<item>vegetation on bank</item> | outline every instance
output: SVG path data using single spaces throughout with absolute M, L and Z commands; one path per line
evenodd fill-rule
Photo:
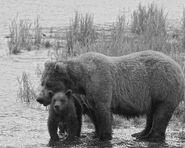
M 31 82 L 29 74 L 28 74 L 25 72 L 23 72 L 21 77 L 17 78 L 18 84 L 19 86 L 17 94 L 17 97 L 20 98 L 21 102 L 26 102 L 24 103 L 29 104 L 33 102 L 34 100 L 35 102 L 36 95 L 35 90 L 32 83 Z
M 30 24 L 26 21 L 21 20 L 19 24 L 13 19 L 10 29 L 10 38 L 8 42 L 9 48 L 10 53 L 15 54 L 19 53 L 22 50 L 27 50 L 38 49 L 41 47 L 46 47 L 48 48 L 53 47 L 55 50 L 55 56 L 56 60 L 59 60 L 73 56 L 76 56 L 82 53 L 90 51 L 97 51 L 103 53 L 107 55 L 116 56 L 122 55 L 138 51 L 147 50 L 149 49 L 163 52 L 169 55 L 177 61 L 182 67 L 185 73 L 185 60 L 184 56 L 185 46 L 185 9 L 183 13 L 182 24 L 182 28 L 179 28 L 179 31 L 175 30 L 168 30 L 167 21 L 167 16 L 164 12 L 163 8 L 158 8 L 155 4 L 151 3 L 148 7 L 139 4 L 137 9 L 133 12 L 131 20 L 131 24 L 128 26 L 125 21 L 125 15 L 123 14 L 119 16 L 115 22 L 107 27 L 103 28 L 94 24 L 93 17 L 92 15 L 88 14 L 84 16 L 76 12 L 74 19 L 71 20 L 69 26 L 62 35 L 59 33 L 57 33 L 58 37 L 54 39 L 54 43 L 44 37 L 41 27 L 39 24 L 39 20 L 38 18 L 34 25 Z M 29 81 L 29 77 L 24 73 L 22 77 L 19 80 L 19 93 L 18 97 L 24 102 L 30 102 L 31 99 L 35 98 L 35 94 Z M 185 106 L 183 101 L 176 110 L 174 115 L 179 119 L 185 123 Z
M 21 50 L 25 50 L 30 51 L 30 50 L 39 49 L 42 41 L 42 37 L 41 28 L 38 16 L 34 21 L 34 23 L 32 23 L 28 20 L 18 20 L 18 17 L 14 18 L 16 19 L 13 19 L 9 27 L 9 29 L 10 33 L 8 42 L 9 52 L 11 54 L 17 54 L 21 52 Z
M 183 11 L 183 15 L 182 22 L 183 22 L 182 27 L 182 34 L 183 32 L 182 39 L 182 46 L 185 51 L 185 7 Z
M 75 16 L 70 23 L 69 27 L 66 32 L 66 49 L 69 56 L 74 56 L 80 52 L 78 47 L 82 47 L 93 44 L 97 38 L 98 36 L 96 35 L 98 35 L 95 28 L 96 28 L 93 21 L 93 16 L 89 14 L 87 14 L 84 16 L 80 15 L 77 11 L 75 15 Z

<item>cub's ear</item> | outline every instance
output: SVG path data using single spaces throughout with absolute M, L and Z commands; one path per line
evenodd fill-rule
M 72 92 L 72 90 L 70 89 L 68 89 L 65 94 L 68 98 L 71 98 Z

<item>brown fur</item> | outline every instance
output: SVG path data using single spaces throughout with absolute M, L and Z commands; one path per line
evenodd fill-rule
M 42 78 L 43 90 L 51 91 L 55 93 L 59 89 L 63 90 L 72 89 L 74 93 L 84 94 L 89 105 L 93 110 L 93 114 L 95 115 L 96 129 L 98 137 L 102 140 L 107 140 L 111 139 L 112 128 L 111 127 L 111 113 L 118 114 L 127 117 L 133 117 L 141 115 L 147 115 L 147 120 L 145 129 L 141 132 L 133 135 L 140 139 L 155 141 L 159 141 L 164 140 L 166 128 L 173 112 L 183 98 L 184 96 L 184 78 L 183 73 L 179 65 L 169 57 L 159 52 L 151 51 L 141 51 L 143 52 L 138 52 L 124 56 L 118 57 L 109 57 L 99 53 L 87 53 L 75 58 L 60 62 L 52 62 L 45 65 L 45 70 Z
M 81 104 L 77 101 L 76 101 L 71 92 L 71 91 L 68 90 L 66 93 L 60 92 L 56 93 L 52 98 L 52 100 L 49 112 L 48 123 L 48 130 L 51 138 L 50 139 L 50 143 L 54 141 L 58 141 L 59 139 L 57 132 L 58 126 L 59 126 L 59 122 L 62 122 L 65 126 L 65 130 L 68 134 L 68 139 L 73 139 L 80 136 L 82 120 L 82 108 Z
M 92 108 L 90 108 L 90 106 L 87 100 L 86 100 L 84 95 L 81 95 L 72 93 L 73 103 L 81 107 L 82 107 L 82 113 L 83 115 L 87 115 L 91 120 L 93 123 L 95 127 L 96 130 L 97 124 L 94 113 Z M 48 106 L 50 103 L 51 105 L 52 97 L 54 94 L 54 93 L 46 89 L 43 89 L 40 93 L 37 99 L 37 100 L 39 103 L 45 105 L 43 106 Z M 61 134 L 65 134 L 63 133 L 67 132 L 66 125 L 68 123 L 64 123 L 62 120 L 59 124 L 59 133 Z M 62 90 L 57 90 L 57 92 L 55 92 L 55 94 L 61 91 Z M 98 136 L 96 134 L 98 132 L 95 132 L 95 133 L 94 137 Z

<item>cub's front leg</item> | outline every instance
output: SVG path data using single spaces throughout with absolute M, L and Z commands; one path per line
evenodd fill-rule
M 50 113 L 49 115 L 48 122 L 48 131 L 50 136 L 49 145 L 50 146 L 51 146 L 55 144 L 55 142 L 59 141 L 59 137 L 57 133 L 59 122 L 59 117 L 58 117 L 54 114 Z

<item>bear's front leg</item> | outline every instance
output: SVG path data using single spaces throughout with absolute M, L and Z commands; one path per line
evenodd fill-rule
M 48 121 L 48 129 L 50 137 L 49 146 L 55 145 L 53 144 L 57 141 L 59 141 L 59 137 L 57 133 L 58 126 L 59 122 L 55 119 L 53 117 L 49 116 Z
M 97 120 L 95 114 L 95 112 L 91 109 L 89 109 L 89 112 L 87 114 L 93 123 L 94 127 L 95 127 L 95 131 L 93 137 L 94 138 L 98 138 L 99 133 L 98 132 L 98 127 Z
M 68 133 L 67 140 L 72 140 L 70 141 L 77 139 L 75 138 L 80 137 L 81 127 L 82 122 L 78 120 L 77 116 L 75 116 L 71 115 L 68 119 L 68 123 L 67 121 L 68 125 Z M 80 116 L 82 116 L 81 114 Z
M 97 121 L 97 123 L 96 123 L 98 127 L 97 126 L 99 136 L 97 136 L 101 139 L 100 140 L 104 141 L 113 139 L 112 138 L 112 118 L 110 108 L 105 105 L 106 104 L 100 103 L 96 105 L 95 110 L 95 114 Z

